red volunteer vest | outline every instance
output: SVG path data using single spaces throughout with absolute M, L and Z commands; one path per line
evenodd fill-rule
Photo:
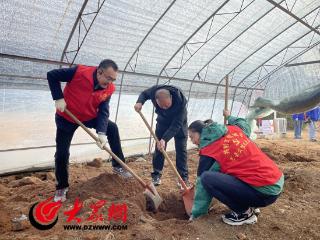
M 282 173 L 274 162 L 255 145 L 242 131 L 238 126 L 227 126 L 229 132 L 223 137 L 205 147 L 200 150 L 200 154 L 214 158 L 220 165 L 221 172 L 230 175 L 234 176 L 246 183 L 257 187 L 276 184 L 275 183 L 279 180 L 282 175 Z
M 94 91 L 94 83 L 93 74 L 97 67 L 91 67 L 79 65 L 78 64 L 76 72 L 70 83 L 67 83 L 65 87 L 63 92 L 65 101 L 67 105 L 67 109 L 77 117 L 81 122 L 86 121 L 93 119 L 97 117 L 98 107 L 100 103 L 104 101 L 109 97 L 110 97 L 115 90 L 114 84 L 110 83 L 107 88 L 102 90 Z M 57 114 L 61 116 L 71 122 L 75 122 L 65 113 L 61 112 L 57 110 Z

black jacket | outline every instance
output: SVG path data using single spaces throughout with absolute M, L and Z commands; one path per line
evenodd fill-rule
M 150 99 L 155 107 L 155 111 L 158 115 L 157 119 L 157 123 L 163 127 L 168 127 L 167 131 L 166 131 L 162 137 L 163 140 L 168 141 L 173 137 L 181 130 L 183 131 L 183 135 L 187 138 L 187 110 L 186 106 L 187 104 L 187 100 L 182 92 L 182 90 L 177 87 L 169 85 L 155 85 L 148 89 L 147 89 L 140 94 L 137 103 L 141 103 L 143 104 Z M 158 106 L 155 98 L 155 94 L 158 89 L 165 89 L 169 90 L 172 96 L 172 106 L 168 109 L 163 109 Z

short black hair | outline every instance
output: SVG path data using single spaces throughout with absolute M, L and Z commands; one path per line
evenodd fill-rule
M 105 59 L 101 61 L 98 67 L 100 69 L 106 69 L 110 67 L 112 67 L 114 71 L 118 71 L 118 67 L 116 63 L 112 60 L 108 59 Z
M 198 120 L 197 120 L 193 122 L 189 125 L 188 129 L 193 132 L 199 132 L 197 133 L 201 134 L 203 129 L 204 128 L 209 125 L 213 123 L 212 119 L 208 119 L 204 121 Z

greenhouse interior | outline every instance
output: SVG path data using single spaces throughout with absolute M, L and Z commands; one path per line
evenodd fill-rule
M 0 143 L 0 239 L 253 239 L 320 239 L 320 27 L 320 0 L 195 0 L 82 0 L 32 1 L 2 0 L 0 6 L 0 131 L 2 137 Z M 200 134 L 200 144 L 195 144 L 190 134 L 192 122 L 212 119 L 213 125 L 230 132 L 231 120 L 244 121 L 251 130 L 246 140 L 282 172 L 284 180 L 283 190 L 276 202 L 268 207 L 260 206 L 262 213 L 252 213 L 256 221 L 247 226 L 229 227 L 224 217 L 230 207 L 213 194 L 210 208 L 203 217 L 195 218 L 195 204 L 189 214 L 186 203 L 176 186 L 181 179 L 195 191 L 194 205 L 197 200 L 199 177 L 196 172 L 200 166 L 203 149 L 201 143 L 204 130 Z M 115 89 L 108 99 L 108 119 L 117 127 L 126 164 L 146 182 L 152 181 L 163 200 L 157 211 L 150 212 L 144 205 L 143 188 L 136 179 L 129 180 L 114 174 L 114 156 L 99 148 L 100 133 L 92 127 L 89 131 L 99 139 L 97 141 L 79 126 L 71 140 L 69 163 L 69 189 L 68 196 L 53 224 L 44 225 L 51 228 L 43 232 L 31 222 L 32 205 L 58 193 L 57 160 L 59 142 L 57 117 L 61 113 L 48 78 L 50 71 L 62 73 L 72 69 L 79 75 L 81 66 L 97 75 L 104 59 L 112 60 L 117 66 L 114 82 Z M 155 91 L 153 101 L 146 101 L 140 112 L 146 117 L 147 125 L 135 109 L 141 95 L 154 86 L 177 90 L 185 100 L 185 129 L 185 166 L 190 177 L 185 179 L 178 161 L 181 157 L 177 134 L 166 141 L 159 135 L 161 111 L 165 112 L 159 103 L 163 92 Z M 70 209 L 78 197 L 86 209 L 78 214 L 86 225 L 85 217 L 93 203 L 102 199 L 111 202 L 127 204 L 126 229 L 85 231 L 66 230 L 66 224 L 80 224 L 73 220 L 68 222 L 62 210 Z M 169 156 L 164 153 L 164 167 L 160 175 L 162 182 L 158 187 L 151 172 L 156 173 L 156 154 L 166 150 Z M 58 80 L 68 106 L 75 83 Z M 105 219 L 98 225 L 111 226 L 106 212 Z M 85 111 L 86 106 L 76 103 L 73 108 Z M 162 141 L 169 142 L 166 149 L 159 147 Z M 115 149 L 109 139 L 114 137 L 107 132 L 110 148 Z M 176 101 L 168 89 L 169 94 L 174 107 Z M 98 109 L 96 104 L 93 110 L 96 118 Z M 310 117 L 310 112 L 317 112 L 316 117 Z M 101 81 L 94 75 L 92 81 Z M 159 139 L 153 138 L 153 130 Z M 74 74 L 72 81 L 77 82 Z

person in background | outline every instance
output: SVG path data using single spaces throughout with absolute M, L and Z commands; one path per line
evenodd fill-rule
M 125 159 L 122 150 L 118 128 L 116 124 L 109 120 L 109 104 L 111 96 L 115 90 L 115 86 L 112 82 L 116 81 L 118 68 L 115 62 L 106 58 L 100 63 L 98 67 L 79 65 L 69 68 L 63 68 L 51 70 L 47 74 L 48 83 L 56 109 L 55 120 L 57 128 L 56 133 L 55 173 L 56 179 L 56 190 L 54 198 L 55 203 L 59 201 L 64 202 L 67 198 L 67 194 L 69 185 L 68 180 L 69 151 L 71 142 L 74 134 L 78 126 L 65 112 L 66 108 L 78 118 L 87 127 L 96 129 L 98 137 L 97 145 L 102 149 L 108 140 L 111 149 L 123 162 Z M 132 177 L 130 173 L 126 171 L 112 158 L 113 172 L 126 178 Z M 62 93 L 61 82 L 67 82 L 67 83 Z
M 304 113 L 299 113 L 297 114 L 293 114 L 292 116 L 294 128 L 294 139 L 299 139 L 303 138 L 301 136 L 302 129 L 304 118 Z
M 306 113 L 306 120 L 309 124 L 309 140 L 313 142 L 315 142 L 317 141 L 316 137 L 316 122 L 320 120 L 320 108 L 319 106 L 307 112 Z
M 190 220 L 194 219 L 208 213 L 208 209 L 213 197 L 215 198 L 231 209 L 230 212 L 222 216 L 222 220 L 229 225 L 234 225 L 253 224 L 257 222 L 258 207 L 265 207 L 275 202 L 282 192 L 284 183 L 284 176 L 273 160 L 272 160 L 258 148 L 256 144 L 249 139 L 251 131 L 249 124 L 244 119 L 231 116 L 228 110 L 223 112 L 228 121 L 227 126 L 210 121 L 195 121 L 189 125 L 189 136 L 192 142 L 199 146 L 200 152 L 199 151 L 200 158 L 197 172 L 196 191 Z
M 257 125 L 259 129 L 259 131 L 262 125 L 262 118 L 258 118 L 257 121 Z
M 155 113 L 158 115 L 155 133 L 159 141 L 159 145 L 157 145 L 154 153 L 152 162 L 153 166 L 153 171 L 151 174 L 152 180 L 154 185 L 157 186 L 161 184 L 161 178 L 164 165 L 164 157 L 160 150 L 161 148 L 165 149 L 169 140 L 174 137 L 176 154 L 176 162 L 177 170 L 187 186 L 191 186 L 188 179 L 187 152 L 187 107 L 186 109 L 187 101 L 182 91 L 177 87 L 169 85 L 156 85 L 143 91 L 139 96 L 134 108 L 137 112 L 141 111 L 143 105 L 147 100 L 151 100 L 155 108 Z M 182 188 L 179 182 L 177 182 L 178 186 Z

